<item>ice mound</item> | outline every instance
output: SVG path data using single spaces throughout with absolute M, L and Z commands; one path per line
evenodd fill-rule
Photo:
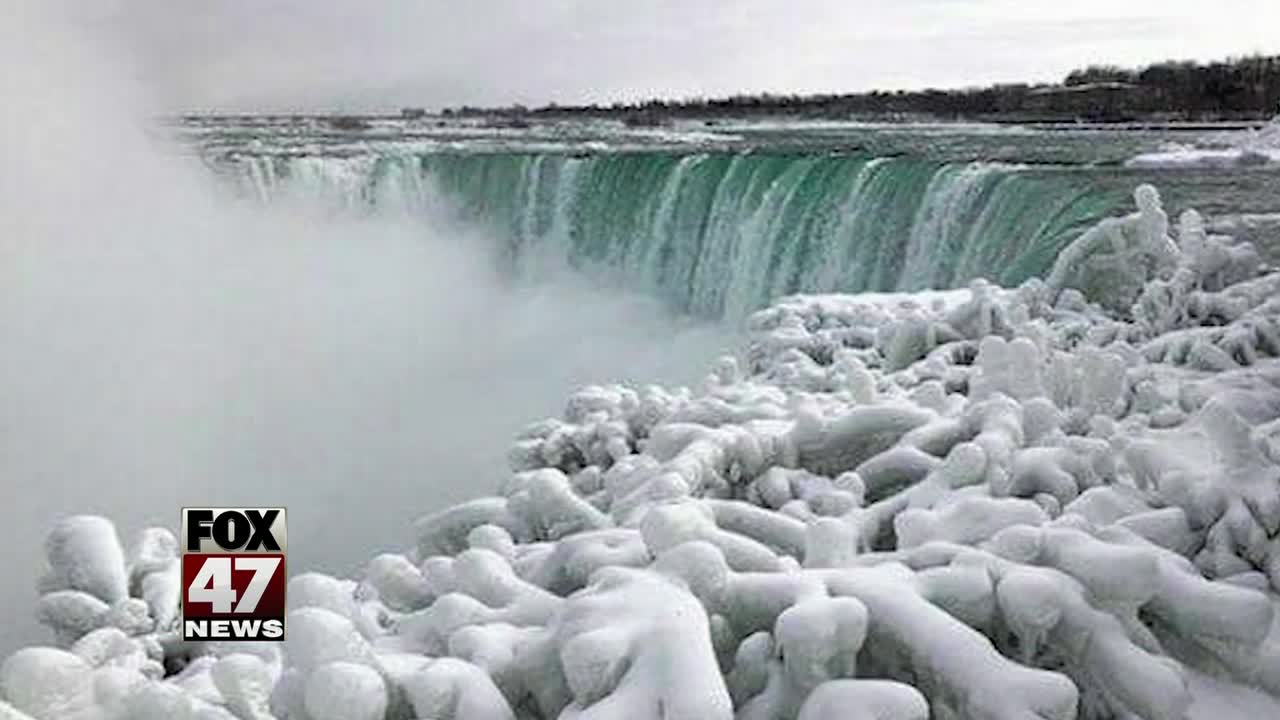
M 53 646 L 22 649 L 0 665 L 0 719 L 403 720 L 620 719 L 721 720 L 1182 718 L 1191 704 L 1189 679 L 1204 674 L 1280 693 L 1280 646 L 1271 632 L 1280 565 L 1280 274 L 1263 270 L 1250 246 L 1210 233 L 1191 211 L 1172 227 L 1153 188 L 1142 187 L 1136 214 L 1105 222 L 1067 247 L 1049 277 L 1006 290 L 983 282 L 946 294 L 787 297 L 750 318 L 750 346 L 716 364 L 700 389 L 588 387 L 572 396 L 562 417 L 531 424 L 510 448 L 511 475 L 498 493 L 424 516 L 406 553 L 375 556 L 357 580 L 307 573 L 293 577 L 284 646 L 177 641 L 177 543 L 167 529 L 145 529 L 126 547 L 104 518 L 72 517 L 52 530 L 38 615 L 53 630 Z

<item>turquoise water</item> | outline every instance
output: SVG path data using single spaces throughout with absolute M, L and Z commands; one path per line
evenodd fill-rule
M 796 292 L 879 291 L 953 287 L 980 276 L 1011 285 L 1047 270 L 1059 250 L 1085 228 L 1125 205 L 1124 192 L 1094 188 L 1078 176 L 1050 175 L 1003 163 L 943 163 L 912 157 L 883 158 L 860 153 L 698 152 L 642 151 L 577 156 L 560 153 L 436 153 L 338 158 L 259 156 L 242 160 L 241 175 L 265 201 L 298 189 L 348 208 L 424 207 L 440 196 L 463 218 L 496 232 L 511 266 L 518 271 L 527 259 L 558 258 L 578 269 L 658 295 L 680 310 L 707 317 L 740 317 L 778 296 Z

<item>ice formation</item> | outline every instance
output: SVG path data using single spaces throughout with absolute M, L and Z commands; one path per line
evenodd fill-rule
M 398 720 L 625 719 L 720 720 L 1180 718 L 1187 712 L 1189 669 L 1280 692 L 1280 646 L 1271 635 L 1280 561 L 1280 275 L 1267 270 L 1251 247 L 1208 233 L 1200 216 L 1186 212 L 1172 229 L 1153 188 L 1142 187 L 1136 215 L 1108 221 L 1067 247 L 1049 278 L 1006 290 L 978 281 L 966 290 L 908 295 L 794 296 L 752 315 L 747 351 L 718 362 L 700 389 L 589 387 L 571 396 L 563 417 L 531 424 L 510 449 L 511 476 L 495 495 L 422 517 L 406 553 L 378 555 L 355 581 L 306 572 L 291 579 L 285 644 L 182 643 L 175 639 L 178 546 L 168 529 L 148 528 L 125 550 L 108 520 L 70 517 L 50 533 L 38 615 L 53 631 L 53 646 L 22 649 L 0 665 L 0 719 Z
M 1219 168 L 1272 166 L 1280 161 L 1280 115 L 1259 129 L 1210 134 L 1194 144 L 1171 143 L 1154 152 L 1143 153 L 1132 158 L 1127 162 L 1127 166 L 1136 168 L 1205 167 Z

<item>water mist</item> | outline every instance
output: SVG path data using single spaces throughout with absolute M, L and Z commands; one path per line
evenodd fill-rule
M 0 28 L 0 60 L 23 71 L 0 75 L 0 156 L 0 353 L 0 482 L 6 538 L 0 559 L 7 580 L 0 605 L 14 621 L 0 633 L 0 650 L 47 639 L 30 618 L 44 530 L 61 514 L 92 512 L 113 516 L 127 533 L 148 524 L 175 526 L 182 504 L 278 504 L 290 507 L 292 571 L 314 568 L 349 573 L 376 550 L 407 545 L 410 519 L 464 498 L 491 492 L 503 477 L 505 445 L 523 424 L 558 412 L 567 392 L 579 384 L 619 379 L 692 380 L 726 342 L 717 329 L 675 330 L 656 305 L 637 298 L 607 297 L 567 274 L 532 286 L 497 274 L 488 237 L 436 217 L 336 218 L 293 206 L 264 209 L 222 199 L 204 169 L 151 140 L 151 114 L 115 56 L 24 6 L 19 21 Z

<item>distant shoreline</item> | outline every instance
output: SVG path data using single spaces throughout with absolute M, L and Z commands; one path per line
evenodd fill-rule
M 1007 83 L 981 87 L 816 94 L 744 94 L 715 98 L 654 99 L 606 104 L 548 104 L 533 108 L 518 104 L 502 107 L 449 107 L 433 113 L 422 107 L 405 107 L 390 116 L 384 113 L 325 115 L 272 114 L 268 116 L 230 114 L 226 117 L 326 117 L 339 130 L 344 122 L 358 130 L 359 123 L 394 118 L 427 121 L 469 120 L 514 128 L 548 121 L 613 120 L 631 127 L 663 127 L 678 122 L 702 122 L 710 127 L 724 122 L 789 121 L 889 123 L 978 123 L 1028 126 L 1049 129 L 1101 126 L 1113 129 L 1128 127 L 1187 130 L 1261 127 L 1280 112 L 1280 55 L 1255 55 L 1208 63 L 1171 60 L 1134 69 L 1110 65 L 1096 65 L 1073 71 L 1059 83 Z M 187 115 L 189 121 L 208 115 Z
M 702 117 L 683 116 L 652 125 L 631 125 L 636 128 L 669 126 L 676 123 L 701 125 L 713 129 L 740 123 L 767 123 L 771 122 L 864 125 L 999 125 L 1025 127 L 1046 131 L 1146 131 L 1203 132 L 1233 130 L 1256 130 L 1266 126 L 1272 119 L 1268 116 L 1249 119 L 1199 120 L 1194 121 L 1170 120 L 1160 118 L 1113 120 L 1032 119 L 1013 117 L 969 117 L 902 116 L 888 117 L 878 116 L 839 118 L 807 117 L 782 114 Z M 401 113 L 270 113 L 218 112 L 185 113 L 163 116 L 164 120 L 196 123 L 203 122 L 281 123 L 294 122 L 324 122 L 338 129 L 360 130 L 362 125 L 391 122 L 432 125 L 470 125 L 515 129 L 524 125 L 535 126 L 587 120 L 624 122 L 623 117 L 607 114 L 582 117 L 573 114 L 513 118 L 509 113 L 493 110 L 464 116 L 430 113 L 408 117 Z

